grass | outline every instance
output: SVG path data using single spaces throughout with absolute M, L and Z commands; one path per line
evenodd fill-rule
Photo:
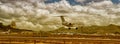
M 79 29 L 78 30 L 72 29 L 66 29 L 62 27 L 56 30 L 52 31 L 49 32 L 53 33 L 63 33 L 63 32 L 65 33 L 69 32 L 73 33 L 77 33 L 90 34 L 120 34 L 120 26 L 115 25 L 111 24 L 107 26 L 87 26 L 79 27 Z

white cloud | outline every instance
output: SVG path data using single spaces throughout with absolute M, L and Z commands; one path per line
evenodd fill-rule
M 105 7 L 111 7 L 113 4 L 111 1 L 107 0 L 106 1 L 96 2 L 91 3 L 90 5 L 94 7 L 100 8 Z
M 87 0 L 85 0 L 74 0 L 77 2 L 83 2 Z
M 119 5 L 115 5 L 110 1 L 104 1 L 93 3 L 92 3 L 89 5 L 84 6 L 78 5 L 73 6 L 69 5 L 69 3 L 65 1 L 55 2 L 57 3 L 45 4 L 40 2 L 36 0 L 36 1 L 29 2 L 25 1 L 24 2 L 22 1 L 15 1 L 16 4 L 12 4 L 11 2 L 4 3 L 1 5 L 0 6 L 0 18 L 4 19 L 5 21 L 0 20 L 2 21 L 0 22 L 3 22 L 7 24 L 9 24 L 10 23 L 12 18 L 14 18 L 16 21 L 18 28 L 20 28 L 34 30 L 38 31 L 39 30 L 53 30 L 59 28 L 61 20 L 60 22 L 60 18 L 52 17 L 55 15 L 66 15 L 69 17 L 65 17 L 67 21 L 73 22 L 74 20 L 76 23 L 80 23 L 81 22 L 85 24 L 86 25 L 108 25 L 110 23 L 109 20 L 110 16 L 114 16 L 112 18 L 113 22 L 111 23 L 116 24 L 118 23 L 115 23 L 120 21 L 116 19 L 120 19 L 119 18 L 118 16 L 120 15 L 117 16 L 117 14 L 119 14 L 120 11 L 118 10 L 120 9 Z M 62 10 L 66 12 L 67 13 L 62 14 L 64 13 L 57 12 L 58 10 Z M 83 0 L 79 0 L 77 1 L 81 1 Z M 33 4 L 37 4 L 36 6 Z M 103 7 L 101 8 L 98 7 Z M 111 7 L 108 7 L 109 6 Z M 111 13 L 112 12 L 114 13 Z M 115 19 L 117 20 L 114 20 Z

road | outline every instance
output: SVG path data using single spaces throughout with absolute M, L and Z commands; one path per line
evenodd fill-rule
M 8 44 L 6 43 L 11 44 L 9 43 L 14 44 L 120 44 L 120 39 L 107 39 L 103 38 L 105 39 L 97 38 L 84 38 L 70 37 L 26 37 L 12 36 L 0 36 L 0 43 L 3 43 Z

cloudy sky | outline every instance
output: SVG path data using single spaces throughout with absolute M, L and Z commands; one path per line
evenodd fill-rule
M 72 5 L 81 4 L 82 3 L 86 4 L 92 2 L 92 1 L 96 2 L 100 2 L 105 0 L 66 0 Z M 60 0 L 46 0 L 45 3 L 52 3 L 62 1 Z M 111 1 L 115 4 L 116 4 L 120 3 L 120 0 L 109 0 Z
M 96 25 L 103 26 L 111 24 L 120 25 L 120 0 L 0 0 L 0 22 L 4 23 L 4 25 L 6 25 L 10 24 L 11 21 L 15 21 L 17 25 L 17 28 L 19 28 L 33 30 L 39 31 L 40 30 L 46 31 L 58 29 L 60 26 L 61 28 L 61 21 L 59 17 L 53 17 L 55 16 L 64 15 L 68 17 L 65 17 L 66 20 L 73 23 L 80 24 L 84 24 L 85 26 Z

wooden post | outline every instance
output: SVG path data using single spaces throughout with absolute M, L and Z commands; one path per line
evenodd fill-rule
M 65 44 L 65 40 L 64 43 Z
M 36 44 L 36 40 L 34 40 L 34 44 Z
M 11 39 L 9 37 L 9 44 L 11 44 Z

